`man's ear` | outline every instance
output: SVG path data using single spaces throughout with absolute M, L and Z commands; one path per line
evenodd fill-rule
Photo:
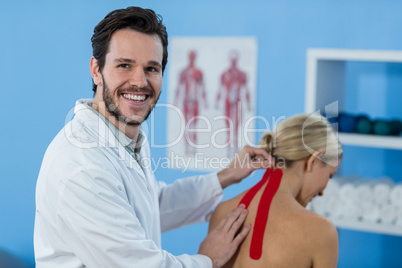
M 102 76 L 99 70 L 99 67 L 97 59 L 92 56 L 90 62 L 90 69 L 91 75 L 93 79 L 95 86 L 96 84 L 98 87 L 102 80 Z
M 308 172 L 312 171 L 313 167 L 313 163 L 314 164 L 318 161 L 320 161 L 319 157 L 323 154 L 322 153 L 321 151 L 315 151 L 311 156 L 307 158 L 306 167 L 306 171 Z

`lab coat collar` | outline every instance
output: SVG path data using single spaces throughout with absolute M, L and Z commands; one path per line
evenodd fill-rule
M 120 160 L 124 161 L 127 167 L 135 169 L 145 181 L 145 175 L 143 170 L 138 163 L 128 152 L 124 146 L 132 146 L 133 140 L 129 138 L 120 131 L 118 131 L 120 137 L 116 137 L 107 124 L 107 119 L 105 121 L 100 118 L 101 114 L 98 115 L 90 110 L 94 99 L 81 99 L 76 102 L 75 110 L 74 108 L 75 117 L 85 128 L 89 132 L 98 139 L 90 143 L 91 147 L 111 147 L 117 149 Z M 143 131 L 141 129 L 139 134 L 143 137 L 139 140 L 141 148 L 142 147 L 147 144 L 147 139 Z M 88 144 L 81 141 L 78 142 L 85 145 L 81 148 L 86 148 Z M 143 155 L 142 149 L 139 155 Z

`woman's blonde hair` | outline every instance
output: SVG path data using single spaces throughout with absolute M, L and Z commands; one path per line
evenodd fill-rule
M 311 156 L 314 152 L 319 151 L 322 153 L 320 157 L 322 161 L 326 162 L 332 159 L 337 159 L 341 158 L 343 151 L 334 130 L 326 118 L 316 113 L 314 114 L 300 114 L 289 118 L 279 123 L 273 132 L 266 132 L 262 137 L 259 144 L 260 148 L 264 148 L 276 159 L 282 159 L 286 161 L 287 166 L 291 166 L 292 162 L 305 159 Z

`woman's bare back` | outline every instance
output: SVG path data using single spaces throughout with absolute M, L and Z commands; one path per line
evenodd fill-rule
M 225 267 L 273 267 L 277 268 L 284 267 L 299 267 L 303 268 L 318 267 L 326 267 L 324 268 L 336 267 L 338 252 L 338 241 L 337 232 L 335 226 L 326 219 L 306 209 L 298 203 L 295 199 L 279 189 L 272 201 L 263 240 L 262 257 L 258 260 L 254 260 L 250 258 L 250 254 L 251 238 L 253 234 L 253 230 L 251 230 L 236 254 Z M 247 191 L 234 198 L 221 203 L 217 208 L 213 214 L 210 221 L 210 230 L 214 228 L 219 221 L 230 211 L 237 206 Z M 263 187 L 255 196 L 248 208 L 248 214 L 245 224 L 251 223 L 254 227 L 259 202 L 263 191 L 265 187 Z

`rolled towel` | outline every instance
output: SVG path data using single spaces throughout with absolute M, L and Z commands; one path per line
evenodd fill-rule
M 396 208 L 394 205 L 390 204 L 385 204 L 380 207 L 380 220 L 381 224 L 385 224 L 389 225 L 394 224 L 395 219 L 396 221 L 397 212 Z
M 373 188 L 375 202 L 379 205 L 383 205 L 391 203 L 390 202 L 390 198 L 391 188 L 393 184 L 391 179 L 389 178 L 384 178 L 375 183 L 375 184 Z
M 373 202 L 372 202 L 370 207 L 367 208 L 362 211 L 361 219 L 363 222 L 370 223 L 377 223 L 379 222 L 381 217 L 380 214 L 380 209 L 379 205 L 378 205 Z
M 368 207 L 372 207 L 372 203 L 374 202 L 374 194 L 372 185 L 366 182 L 363 182 L 356 186 L 356 197 L 357 201 L 363 209 L 364 209 Z
M 324 191 L 324 194 L 323 196 L 326 200 L 326 198 L 339 197 L 339 192 L 340 188 L 338 180 L 336 178 L 332 178 L 334 179 L 329 180 L 327 185 Z
M 394 185 L 391 190 L 390 195 L 390 202 L 396 206 L 398 206 L 402 207 L 402 184 L 400 183 L 395 185 Z
M 357 221 L 361 218 L 362 214 L 361 208 L 359 206 L 354 200 L 348 200 L 350 201 L 346 201 L 344 206 L 343 209 L 343 219 L 353 221 Z
M 318 214 L 326 216 L 328 216 L 329 212 L 328 206 L 329 202 L 333 199 L 338 199 L 339 197 L 339 187 L 338 183 L 334 180 L 330 180 L 327 185 L 323 193 L 323 196 L 318 196 L 313 199 L 312 203 L 314 203 L 315 210 Z
M 396 206 L 396 216 L 395 225 L 400 226 L 402 226 L 402 206 Z
M 324 197 L 325 196 L 317 196 L 310 202 L 312 210 L 313 211 L 318 214 L 324 216 L 328 216 L 326 212 L 327 210 L 327 202 Z
M 328 202 L 327 209 L 328 217 L 332 219 L 342 219 L 344 215 L 344 212 L 345 202 L 338 198 L 331 198 Z
M 335 219 L 342 219 L 346 218 L 349 219 L 354 220 L 358 218 L 359 212 L 356 206 L 356 189 L 354 183 L 357 179 L 357 177 L 348 176 L 350 177 L 337 177 L 329 181 L 327 187 L 328 189 L 324 190 L 324 197 L 327 196 L 326 202 L 327 204 L 326 209 L 326 213 L 330 218 Z
M 352 183 L 344 183 L 344 184 L 340 186 L 339 194 L 339 198 L 344 201 L 348 203 L 352 203 L 356 202 L 356 188 L 354 184 Z
M 339 196 L 339 187 L 337 182 L 333 180 L 330 180 L 327 185 L 327 186 L 324 191 L 323 196 L 317 196 L 310 202 L 312 210 L 317 213 L 324 216 L 328 216 L 328 208 L 327 208 L 329 200 L 333 198 L 338 198 Z

